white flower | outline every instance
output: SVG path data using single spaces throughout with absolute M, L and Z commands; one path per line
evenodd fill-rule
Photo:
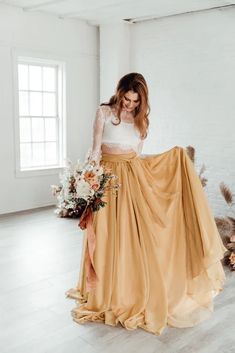
M 76 184 L 81 183 L 79 182 L 84 181 L 84 173 L 80 174 L 79 174 L 75 176 L 76 182 Z
M 94 192 L 94 190 L 90 188 L 90 184 L 83 180 L 82 180 L 77 183 L 76 189 L 77 197 L 82 198 L 86 200 L 91 196 L 93 196 Z
M 63 159 L 64 165 L 64 169 L 68 169 L 67 170 L 71 169 L 72 165 L 72 163 L 71 159 L 67 158 L 65 158 Z
M 102 166 L 98 166 L 100 167 L 95 167 L 94 170 L 95 174 L 98 176 L 102 175 L 104 171 Z
M 91 154 L 92 150 L 92 149 L 90 146 L 85 155 L 85 165 L 87 163 Z
M 55 196 L 61 191 L 61 187 L 57 185 L 52 184 L 51 186 L 50 184 L 53 196 Z
M 67 199 L 68 198 L 70 193 L 68 188 L 64 188 L 63 193 L 64 198 Z
M 83 163 L 79 161 L 81 160 L 79 159 L 77 159 L 77 162 L 74 168 L 74 173 L 76 173 L 82 170 L 83 168 Z
M 94 169 L 93 165 L 92 165 L 88 163 L 87 162 L 84 166 L 83 170 L 83 174 L 87 171 L 93 171 L 93 167 Z

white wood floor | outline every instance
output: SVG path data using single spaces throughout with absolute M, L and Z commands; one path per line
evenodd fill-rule
M 164 330 L 161 336 L 156 336 L 141 329 L 129 331 L 121 326 L 114 327 L 98 323 L 90 322 L 83 324 L 78 324 L 73 321 L 70 312 L 75 305 L 75 301 L 65 297 L 65 291 L 77 284 L 80 263 L 82 240 L 82 234 L 77 225 L 78 220 L 62 219 L 53 214 L 54 206 L 35 210 L 0 216 L 0 318 L 1 327 L 0 338 L 0 353 L 92 353 L 98 352 L 107 353 L 139 353 L 176 353 L 180 352 L 191 353 L 230 353 L 235 352 L 235 272 L 226 271 L 227 280 L 223 292 L 215 298 L 215 310 L 210 319 L 193 328 L 179 329 L 168 327 Z

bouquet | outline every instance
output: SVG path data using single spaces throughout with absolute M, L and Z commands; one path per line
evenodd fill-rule
M 89 153 L 82 164 L 79 159 L 73 168 L 70 159 L 66 159 L 66 166 L 61 174 L 59 174 L 60 181 L 60 185 L 51 185 L 52 194 L 57 197 L 57 208 L 54 212 L 61 217 L 69 217 L 82 219 L 87 211 L 95 212 L 106 205 L 107 202 L 103 201 L 102 198 L 107 190 L 113 190 L 116 195 L 120 184 L 117 183 L 117 175 L 112 174 L 111 170 L 106 169 L 103 168 L 102 164 L 98 165 L 98 166 L 88 162 Z

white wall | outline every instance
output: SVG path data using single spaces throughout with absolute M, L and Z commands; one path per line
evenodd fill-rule
M 0 151 L 0 213 L 5 213 L 37 207 L 55 203 L 55 199 L 51 194 L 50 185 L 58 183 L 58 173 L 53 175 L 15 178 L 14 131 L 14 105 L 12 64 L 11 60 L 12 50 L 16 49 L 43 55 L 48 58 L 60 59 L 65 61 L 67 66 L 67 144 L 68 158 L 75 162 L 77 158 L 82 158 L 89 147 L 91 139 L 91 125 L 95 110 L 99 101 L 99 85 L 98 74 L 99 70 L 98 39 L 99 32 L 97 27 L 89 26 L 84 22 L 75 20 L 61 20 L 53 16 L 34 13 L 28 13 L 8 6 L 0 5 L 0 137 L 1 146 Z
M 102 77 L 100 79 L 102 97 L 106 100 L 113 94 L 117 83 L 113 76 L 118 72 L 125 74 L 125 70 L 141 72 L 145 77 L 149 86 L 151 110 L 150 117 L 150 132 L 142 153 L 159 153 L 177 145 L 184 146 L 191 145 L 195 147 L 197 152 L 196 166 L 205 163 L 207 169 L 205 175 L 208 179 L 207 193 L 211 205 L 217 216 L 226 212 L 227 208 L 219 191 L 219 184 L 222 180 L 235 189 L 234 176 L 235 141 L 234 136 L 234 120 L 233 116 L 235 105 L 234 95 L 235 65 L 235 9 L 207 11 L 193 14 L 174 16 L 153 21 L 129 25 L 129 29 L 120 24 L 120 29 L 123 36 L 123 44 L 114 50 L 117 41 L 111 40 L 114 32 L 113 25 L 102 27 L 100 40 Z M 85 153 L 91 142 L 91 126 L 96 107 L 99 102 L 99 45 L 98 30 L 81 22 L 70 20 L 60 20 L 52 16 L 39 14 L 27 13 L 0 5 L 0 105 L 1 109 L 0 134 L 1 147 L 0 154 L 1 171 L 0 176 L 0 213 L 10 212 L 49 204 L 55 201 L 51 195 L 49 185 L 57 182 L 57 175 L 16 179 L 14 175 L 13 98 L 11 56 L 11 48 L 17 48 L 30 50 L 66 60 L 68 69 L 67 78 L 68 157 L 74 161 Z M 111 78 L 104 71 L 111 72 L 115 62 L 115 71 Z M 122 61 L 128 50 L 128 63 Z M 119 26 L 115 26 L 116 39 Z M 118 53 L 120 63 L 115 59 Z M 110 95 L 107 93 L 110 86 Z
M 235 102 L 234 96 L 235 88 L 235 9 L 226 9 L 176 16 L 153 21 L 136 24 L 131 26 L 131 63 L 132 71 L 141 72 L 145 77 L 149 86 L 151 110 L 150 119 L 150 133 L 144 147 L 143 153 L 157 153 L 167 150 L 176 145 L 185 146 L 190 145 L 194 146 L 197 152 L 197 165 L 205 164 L 207 168 L 205 175 L 208 179 L 208 185 L 205 189 L 212 207 L 216 215 L 223 214 L 228 210 L 219 190 L 219 183 L 223 181 L 233 188 L 235 194 Z
M 100 25 L 100 102 L 107 102 L 110 98 L 115 92 L 118 81 L 123 75 L 127 74 L 131 69 L 130 54 L 130 24 L 123 22 L 121 23 L 104 24 Z

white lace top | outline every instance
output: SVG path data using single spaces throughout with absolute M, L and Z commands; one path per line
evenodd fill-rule
M 141 152 L 143 145 L 143 139 L 141 139 L 140 134 L 137 128 L 135 127 L 134 122 L 129 122 L 121 120 L 121 123 L 117 125 L 112 124 L 112 122 L 118 122 L 118 118 L 114 115 L 113 111 L 110 106 L 101 105 L 97 108 L 94 121 L 93 122 L 93 138 L 91 152 L 89 157 L 89 161 L 94 160 L 98 165 L 102 157 L 102 153 L 101 146 L 105 145 L 115 152 L 115 148 L 119 147 L 118 148 L 120 152 L 118 153 L 124 153 L 128 150 L 135 151 L 139 156 Z

